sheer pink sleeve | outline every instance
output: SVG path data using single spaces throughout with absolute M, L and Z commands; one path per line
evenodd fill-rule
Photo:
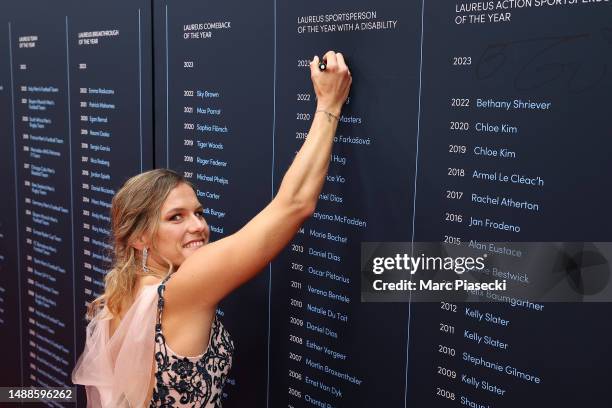
M 153 365 L 154 339 L 157 308 L 157 284 L 143 287 L 111 338 L 109 338 L 109 326 L 110 318 L 104 313 L 99 313 L 89 324 L 87 328 L 85 349 L 78 361 L 72 374 L 72 382 L 86 386 L 88 408 L 109 407 L 115 408 L 126 407 L 144 407 L 147 401 Z

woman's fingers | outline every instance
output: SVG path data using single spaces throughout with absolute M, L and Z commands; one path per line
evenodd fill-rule
M 319 69 L 319 58 L 316 54 L 311 61 L 310 64 L 311 78 L 315 76 L 320 70 Z
M 342 54 L 340 53 L 336 53 L 333 51 L 329 51 L 323 56 L 323 61 L 326 65 L 326 69 L 336 69 L 336 68 L 340 71 L 349 71 L 348 67 Z M 315 73 L 319 66 L 320 61 L 319 57 L 315 55 L 310 63 L 311 74 Z
M 324 56 L 323 58 L 326 63 L 328 69 L 332 70 L 336 69 L 336 68 L 338 64 L 336 54 L 334 51 L 328 51 Z
M 350 76 L 351 75 L 350 70 L 347 65 L 343 56 L 344 55 L 340 53 L 336 53 L 336 57 L 338 64 L 338 68 L 340 72 L 342 72 L 346 71 L 349 75 Z
M 342 71 L 343 70 L 345 69 L 348 70 L 348 68 L 344 59 L 343 55 L 340 53 L 336 53 L 336 60 L 338 65 L 338 69 Z

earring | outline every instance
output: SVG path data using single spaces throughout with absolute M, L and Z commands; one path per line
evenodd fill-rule
M 142 268 L 144 272 L 148 274 L 150 271 L 146 264 L 147 264 L 148 252 L 148 248 L 145 247 L 143 250 L 142 259 Z

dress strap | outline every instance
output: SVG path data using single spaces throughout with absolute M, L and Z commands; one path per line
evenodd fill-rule
M 169 275 L 165 277 L 159 285 L 157 290 L 158 294 L 157 313 L 157 317 L 155 329 L 156 332 L 162 332 L 161 322 L 164 305 L 164 299 L 163 295 L 165 290 L 165 284 L 173 274 L 169 274 Z

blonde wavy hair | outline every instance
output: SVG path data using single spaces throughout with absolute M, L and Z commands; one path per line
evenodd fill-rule
M 134 241 L 142 237 L 152 238 L 156 236 L 159 225 L 161 207 L 171 191 L 181 183 L 192 185 L 179 174 L 169 169 L 156 169 L 142 173 L 127 180 L 113 198 L 111 207 L 112 241 L 114 250 L 112 267 L 105 277 L 105 292 L 89 304 L 86 317 L 91 320 L 96 314 L 104 309 L 112 315 L 117 317 L 124 305 L 132 299 L 137 277 L 145 275 L 142 266 L 142 253 L 133 247 Z M 164 259 L 168 267 L 167 274 L 173 273 L 173 265 L 169 260 Z M 151 270 L 150 274 L 161 278 L 167 276 Z M 151 240 L 151 248 L 155 250 L 155 240 Z

